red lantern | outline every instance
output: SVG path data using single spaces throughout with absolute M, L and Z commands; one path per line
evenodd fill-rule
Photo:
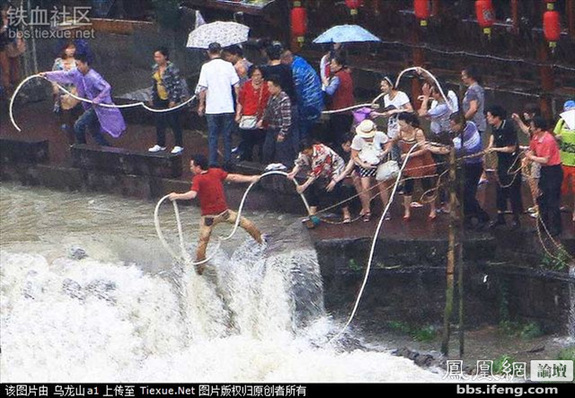
M 427 26 L 427 20 L 430 16 L 430 4 L 428 0 L 414 0 L 414 12 L 417 19 L 420 20 L 420 26 Z
M 293 7 L 291 11 L 291 31 L 293 36 L 296 37 L 298 42 L 302 43 L 307 32 L 307 12 L 305 8 L 299 6 L 295 6 L 300 2 L 296 2 Z
M 491 28 L 495 21 L 495 13 L 492 4 L 491 0 L 477 0 L 475 4 L 476 11 L 476 15 L 479 25 L 483 28 L 483 32 L 488 35 L 492 34 L 491 33 Z
M 356 15 L 358 12 L 358 8 L 362 6 L 363 2 L 362 0 L 345 0 L 345 3 L 346 5 L 350 10 L 351 15 Z
M 545 38 L 549 43 L 550 47 L 556 47 L 556 42 L 560 39 L 561 33 L 560 17 L 559 12 L 554 10 L 552 11 L 546 11 L 543 16 L 543 30 Z

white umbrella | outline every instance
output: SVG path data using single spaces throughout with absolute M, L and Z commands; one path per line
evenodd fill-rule
M 216 21 L 214 22 L 202 25 L 192 31 L 189 35 L 186 47 L 191 48 L 207 49 L 210 43 L 218 42 L 223 48 L 231 45 L 243 43 L 248 40 L 248 36 L 250 28 L 248 26 L 233 22 Z
M 313 40 L 313 43 L 319 44 L 324 43 L 340 43 L 363 42 L 377 42 L 381 41 L 379 38 L 359 25 L 336 25 L 329 29 Z
M 575 109 L 572 109 L 567 111 L 560 114 L 561 118 L 564 120 L 567 125 L 571 130 L 575 130 Z

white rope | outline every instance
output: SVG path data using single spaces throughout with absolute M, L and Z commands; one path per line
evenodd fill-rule
M 165 113 L 175 111 L 187 105 L 191 102 L 196 99 L 196 94 L 184 102 L 174 107 L 166 109 L 157 109 L 150 107 L 144 102 L 139 102 L 121 105 L 100 103 L 96 103 L 93 101 L 79 96 L 71 92 L 61 85 L 61 84 L 50 82 L 57 85 L 60 90 L 69 95 L 76 100 L 88 103 L 105 108 L 124 109 L 138 107 L 142 107 L 147 110 L 154 113 Z M 27 77 L 21 82 L 16 89 L 10 101 L 9 113 L 12 124 L 20 133 L 21 129 L 15 121 L 13 110 L 15 100 L 21 88 L 31 80 L 36 78 L 40 78 L 49 81 L 49 79 L 38 74 Z
M 253 187 L 258 182 L 253 182 L 248 187 L 244 193 L 237 212 L 237 217 L 233 229 L 229 235 L 224 237 L 222 236 L 218 237 L 218 245 L 211 256 L 199 262 L 193 262 L 185 248 L 182 225 L 180 219 L 178 206 L 176 201 L 172 202 L 174 207 L 180 243 L 181 255 L 176 254 L 174 250 L 170 246 L 166 240 L 162 232 L 159 219 L 159 210 L 163 202 L 168 199 L 169 195 L 165 196 L 158 201 L 154 213 L 154 222 L 157 234 L 162 244 L 165 248 L 172 256 L 176 261 L 185 263 L 187 265 L 194 266 L 206 263 L 215 257 L 222 242 L 231 239 L 237 231 L 241 221 L 241 215 L 249 193 Z M 259 179 L 272 175 L 280 175 L 287 176 L 288 173 L 281 171 L 270 171 L 262 174 Z M 299 194 L 309 214 L 310 207 L 304 195 Z M 294 185 L 298 185 L 297 181 L 294 180 Z
M 436 78 L 432 73 L 425 69 L 420 67 L 411 67 L 402 71 L 399 75 L 396 81 L 396 85 L 394 86 L 398 87 L 400 80 L 403 76 L 404 74 L 409 72 L 412 71 L 420 71 L 425 73 L 432 78 L 436 86 L 439 90 L 441 95 L 445 101 L 450 110 L 453 112 L 455 111 L 455 107 L 454 106 L 451 102 L 446 96 L 441 86 Z
M 343 328 L 333 337 L 327 342 L 329 344 L 339 338 L 351 323 L 357 311 L 361 297 L 365 288 L 371 268 L 375 251 L 375 247 L 377 242 L 377 238 L 379 234 L 386 216 L 390 208 L 399 185 L 404 170 L 412 153 L 420 144 L 416 143 L 412 147 L 407 154 L 400 170 L 387 204 L 381 216 L 372 240 L 372 242 L 364 279 L 356 300 L 351 314 Z
M 380 105 L 372 103 L 367 103 L 354 105 L 349 107 L 332 110 L 322 111 L 322 114 L 332 114 L 345 112 L 349 111 L 366 107 L 370 107 L 374 109 L 378 109 Z
M 453 112 L 455 109 L 454 105 L 449 100 L 446 96 L 441 86 L 436 78 L 432 73 L 425 69 L 420 67 L 411 67 L 402 71 L 399 75 L 396 81 L 395 87 L 398 87 L 400 81 L 404 74 L 413 71 L 420 71 L 425 73 L 431 77 L 435 83 L 450 110 Z M 370 107 L 377 110 L 380 106 L 376 103 L 379 99 L 385 95 L 385 93 L 380 93 L 377 97 L 373 99 L 371 103 L 360 104 L 344 108 L 333 110 L 323 111 L 322 114 L 331 114 L 345 112 L 365 107 Z

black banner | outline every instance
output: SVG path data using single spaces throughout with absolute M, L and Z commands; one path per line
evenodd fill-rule
M 104 384 L 78 383 L 2 383 L 0 396 L 9 397 L 77 397 L 81 398 L 92 397 L 117 398 L 132 397 L 299 397 L 325 397 L 326 395 L 346 397 L 369 396 L 375 393 L 389 393 L 391 388 L 399 388 L 395 392 L 403 394 L 420 394 L 439 393 L 443 396 L 496 395 L 517 397 L 543 395 L 575 397 L 575 383 L 518 383 L 453 383 L 342 383 L 185 383 L 173 384 L 141 383 L 108 383 Z

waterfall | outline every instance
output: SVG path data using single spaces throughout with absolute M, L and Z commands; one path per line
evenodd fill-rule
M 3 235 L 0 250 L 0 370 L 1 382 L 391 382 L 441 381 L 441 375 L 418 367 L 410 360 L 393 356 L 385 347 L 328 345 L 329 337 L 342 328 L 324 310 L 322 281 L 315 251 L 305 230 L 297 218 L 265 213 L 247 215 L 272 237 L 266 246 L 255 244 L 247 234 L 239 233 L 219 249 L 201 277 L 192 268 L 174 264 L 157 239 L 151 219 L 153 204 L 105 196 L 0 186 L 0 205 Z M 183 213 L 190 254 L 198 238 L 194 234 L 195 208 Z

